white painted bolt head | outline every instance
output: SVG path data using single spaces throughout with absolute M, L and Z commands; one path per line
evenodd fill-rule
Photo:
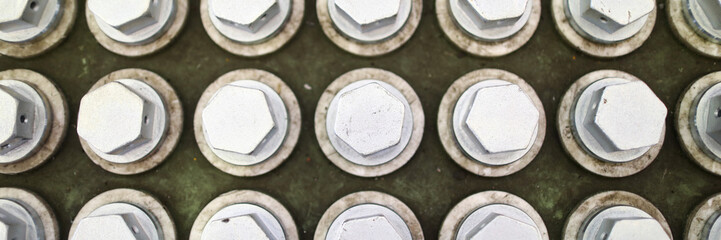
M 80 221 L 74 234 L 72 240 L 93 240 L 97 239 L 114 240 L 150 240 L 146 232 L 138 222 L 138 220 L 134 214 L 120 214 L 118 215 L 108 215 L 84 218 Z
M 153 24 L 158 23 L 156 17 L 158 14 L 156 9 L 158 0 L 88 0 L 88 7 L 93 14 L 98 18 L 109 25 L 125 34 L 131 34 Z
M 581 6 L 585 8 L 584 17 L 588 19 L 596 25 L 611 33 L 644 17 L 653 11 L 655 7 L 655 0 L 582 0 Z
M 617 150 L 631 150 L 655 145 L 660 141 L 665 125 L 667 110 L 663 103 L 646 84 L 640 81 L 608 86 L 599 91 L 600 95 L 592 105 L 589 117 L 586 122 L 589 122 L 590 128 L 598 130 L 599 134 L 593 134 L 600 141 L 609 141 Z
M 147 141 L 152 138 L 153 131 L 154 107 L 150 103 L 118 81 L 108 83 L 85 95 L 81 100 L 78 118 L 77 131 L 80 137 L 101 152 L 108 154 L 122 154 Z
M 14 31 L 32 27 L 37 25 L 41 17 L 48 0 L 0 0 L 0 23 L 0 31 Z
M 707 19 L 713 28 L 717 30 L 721 30 L 721 13 L 721 0 L 693 0 L 690 2 L 696 1 L 701 7 L 701 9 L 704 13 Z
M 343 223 L 342 232 L 339 236 L 338 240 L 363 240 L 368 239 L 391 240 L 402 240 L 400 235 L 390 223 L 386 217 L 381 215 L 379 216 L 374 216 L 348 220 Z
M 335 4 L 341 11 L 345 13 L 359 30 L 363 32 L 368 32 L 384 26 L 390 25 L 395 19 L 400 9 L 401 0 L 335 0 Z
M 214 221 L 209 224 L 204 230 L 203 236 L 209 239 L 225 240 L 238 239 L 267 240 L 273 240 L 275 239 L 274 235 L 270 234 L 265 226 L 254 217 L 251 215 L 241 215 L 243 216 L 238 216 Z
M 279 13 L 279 5 L 277 0 L 211 0 L 211 10 L 215 16 L 224 22 L 243 30 L 250 32 L 256 32 L 273 17 Z
M 34 106 L 32 102 L 28 101 L 11 89 L 0 85 L 0 154 L 6 153 L 14 149 L 20 145 L 26 140 L 31 138 L 33 134 Z
M 373 154 L 396 145 L 400 142 L 405 114 L 405 108 L 403 103 L 380 85 L 376 83 L 370 83 L 347 92 L 340 96 L 337 108 L 337 112 L 334 127 L 335 134 L 357 152 L 365 156 Z
M 605 231 L 599 231 L 596 239 L 613 240 L 626 240 L 630 239 L 639 240 L 671 240 L 659 222 L 654 219 L 648 218 L 630 218 L 628 219 L 605 219 L 602 228 L 609 230 Z
M 484 148 L 491 153 L 496 153 L 521 150 L 527 148 L 532 141 L 538 126 L 539 112 L 528 96 L 515 84 L 482 88 L 477 91 L 475 99 L 470 109 L 465 123 Z
M 479 240 L 502 239 L 512 239 L 535 240 L 540 240 L 541 238 L 538 229 L 534 226 L 528 224 L 506 216 L 497 214 L 491 214 L 472 231 L 469 240 Z
M 482 20 L 487 21 L 500 21 L 518 18 L 520 18 L 524 13 L 529 0 L 465 0 Z
M 9 226 L 10 225 L 6 224 L 0 220 L 0 239 L 12 239 L 10 235 L 9 234 Z
M 234 152 L 242 154 L 251 154 L 262 142 L 274 127 L 275 125 L 265 94 L 261 90 L 229 85 L 219 89 L 206 106 L 202 113 L 203 126 L 206 132 L 210 146 L 217 149 Z
M 706 121 L 707 121 L 706 133 L 710 136 L 716 141 L 721 144 L 721 95 L 710 98 L 708 104 L 709 104 Z

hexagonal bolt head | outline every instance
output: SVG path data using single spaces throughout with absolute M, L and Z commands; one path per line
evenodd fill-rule
M 208 136 L 207 140 L 210 146 L 216 149 L 243 154 L 251 154 L 263 141 L 275 126 L 274 120 L 271 114 L 271 110 L 269 106 L 264 93 L 260 90 L 229 85 L 221 88 L 217 92 L 209 102 L 203 111 L 202 115 L 203 127 Z
M 582 1 L 580 5 L 583 13 L 583 17 L 609 33 L 613 33 L 626 26 L 642 18 L 652 12 L 655 7 L 655 0 L 579 0 Z
M 466 8 L 466 11 L 480 29 L 484 29 L 500 27 L 512 25 L 520 19 L 525 12 L 529 0 L 462 0 L 462 6 Z
M 3 109 L 0 112 L 0 154 L 5 154 L 21 145 L 33 136 L 35 112 L 35 107 L 33 103 L 15 92 L 14 90 L 4 86 L 0 86 L 0 109 Z
M 41 18 L 47 4 L 48 0 L 0 0 L 0 19 L 0 31 L 6 32 L 10 32 L 29 28 L 37 26 L 37 25 Z
M 22 219 L 15 215 L 12 211 L 8 211 L 9 209 L 0 208 L 0 239 L 6 239 L 10 240 L 15 239 L 26 239 L 26 237 L 29 233 L 28 224 Z
M 596 234 L 595 239 L 614 240 L 626 240 L 630 239 L 639 240 L 670 240 L 670 238 L 659 222 L 651 218 L 629 218 L 625 219 L 605 219 L 602 224 L 600 229 Z
M 400 10 L 401 0 L 335 0 L 335 4 L 342 14 L 351 21 L 356 28 L 362 32 L 369 32 L 374 30 L 394 23 Z
M 215 16 L 219 18 L 223 22 L 245 31 L 255 33 L 271 19 L 281 11 L 277 0 L 211 0 L 211 10 Z
M 721 13 L 721 0 L 694 0 L 701 6 L 701 10 L 706 14 L 707 19 L 716 30 L 721 30 Z
M 371 216 L 362 218 L 352 219 L 345 221 L 342 226 L 342 232 L 339 236 L 338 240 L 362 240 L 369 239 L 392 240 L 400 240 L 402 239 L 400 235 L 390 223 L 386 217 L 382 216 Z
M 209 239 L 242 239 L 265 240 L 273 240 L 277 239 L 266 226 L 253 215 L 244 215 L 213 221 L 202 231 L 204 231 L 203 236 L 209 236 Z
M 636 149 L 655 145 L 660 141 L 665 125 L 667 110 L 663 103 L 646 84 L 640 81 L 608 86 L 595 92 L 592 100 L 592 104 L 584 122 L 586 127 L 608 152 Z
M 88 0 L 88 7 L 95 17 L 123 33 L 129 35 L 142 29 L 158 22 L 158 16 L 160 15 L 159 0 Z
M 478 90 L 465 122 L 468 127 L 476 138 L 487 151 L 491 153 L 498 153 L 512 151 L 522 150 L 528 147 L 534 139 L 533 138 L 538 126 L 539 114 L 538 110 L 530 99 L 517 85 L 505 85 L 499 86 L 482 88 Z
M 338 101 L 336 118 L 334 128 L 335 134 L 357 152 L 365 156 L 373 154 L 396 145 L 400 142 L 405 114 L 405 107 L 403 103 L 380 85 L 376 83 L 371 83 L 349 91 L 340 96 Z
M 121 83 L 117 82 L 110 82 L 85 95 L 81 100 L 78 118 L 77 133 L 92 146 L 103 153 L 119 155 L 131 150 L 140 145 L 152 139 L 155 109 L 152 104 Z
M 534 226 L 500 214 L 490 214 L 472 230 L 469 233 L 466 239 L 471 240 L 510 239 L 539 240 L 541 239 L 538 229 Z
M 137 217 L 133 214 L 120 214 L 118 215 L 109 215 L 85 218 L 80 221 L 74 234 L 72 240 L 93 240 L 97 239 L 118 240 L 149 240 L 150 238 L 145 229 L 141 226 Z

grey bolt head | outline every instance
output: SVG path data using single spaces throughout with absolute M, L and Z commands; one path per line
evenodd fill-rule
M 101 152 L 108 154 L 122 154 L 152 139 L 154 114 L 154 108 L 152 104 L 118 81 L 108 83 L 85 95 L 81 100 L 78 118 L 77 131 L 80 137 Z
M 482 88 L 478 90 L 466 120 L 466 125 L 481 144 L 489 153 L 497 153 L 521 150 L 526 149 L 532 141 L 538 126 L 539 114 L 538 110 L 530 99 L 517 85 L 512 84 L 506 85 Z
M 14 206 L 11 208 L 5 208 L 0 203 L 0 239 L 5 239 L 9 240 L 18 239 L 25 239 L 32 233 L 28 233 L 29 229 L 28 223 L 26 223 L 23 217 L 18 215 L 16 211 L 19 206 L 15 203 L 11 203 L 16 206 Z M 6 202 L 9 200 L 4 200 L 2 201 Z
M 0 19 L 0 31 L 8 32 L 15 31 L 37 26 L 47 4 L 48 0 L 0 0 Z
M 207 105 L 203 111 L 202 116 L 204 130 L 207 134 L 208 142 L 211 147 L 222 150 L 243 154 L 251 154 L 262 142 L 275 126 L 275 124 L 265 94 L 260 90 L 230 85 L 220 88 Z
M 717 30 L 721 30 L 721 13 L 721 0 L 693 0 L 690 2 L 696 1 L 700 5 L 708 20 L 712 27 Z
M 709 99 L 709 104 L 707 116 L 707 124 L 706 133 L 710 136 L 716 141 L 721 144 L 721 95 Z
M 88 0 L 88 7 L 95 16 L 104 22 L 127 35 L 129 35 L 135 32 L 158 22 L 157 16 L 159 15 L 157 5 L 159 0 Z
M 276 239 L 274 235 L 270 233 L 266 226 L 259 221 L 252 215 L 243 215 L 214 221 L 209 224 L 204 230 L 203 236 L 209 239 L 243 239 L 272 240 Z
M 587 126 L 594 137 L 600 142 L 610 143 L 615 150 L 629 150 L 652 146 L 659 142 L 665 127 L 665 122 L 667 110 L 663 103 L 646 84 L 640 81 L 608 86 L 598 91 L 594 94 L 593 104 L 585 121 Z
M 541 238 L 539 231 L 536 227 L 509 217 L 498 214 L 490 214 L 477 226 L 470 233 L 469 240 L 478 240 L 501 239 L 512 239 L 535 240 L 540 240 Z
M 622 28 L 638 20 L 651 13 L 655 7 L 655 0 L 580 0 L 583 14 L 583 17 L 609 33 L 613 33 Z
M 376 83 L 371 83 L 349 91 L 340 96 L 338 102 L 336 118 L 334 126 L 335 134 L 343 141 L 357 152 L 365 156 L 373 154 L 398 144 L 401 138 L 405 114 L 405 107 L 403 103 L 380 85 Z
M 18 147 L 33 136 L 33 125 L 35 114 L 34 104 L 30 101 L 24 98 L 8 87 L 0 86 L 0 116 L 0 154 L 4 154 Z
M 392 24 L 395 20 L 400 9 L 401 0 L 335 0 L 335 5 L 346 15 L 356 28 L 362 32 L 369 32 L 382 27 Z
M 5 222 L 0 221 L 0 239 L 12 239 L 12 236 L 9 235 L 9 225 L 4 223 Z
M 629 239 L 640 240 L 671 240 L 661 225 L 657 220 L 650 218 L 622 218 L 620 219 L 605 219 L 601 227 L 601 231 L 598 232 L 595 239 L 614 240 L 625 240 Z
M 74 234 L 72 240 L 92 240 L 96 239 L 119 240 L 149 240 L 150 238 L 147 233 L 138 222 L 139 222 L 137 218 L 134 214 L 120 214 L 116 215 L 108 215 L 84 218 L 80 221 Z
M 343 230 L 338 239 L 341 240 L 358 240 L 371 239 L 394 240 L 402 240 L 401 235 L 393 227 L 385 216 L 380 215 L 378 216 L 373 216 L 348 220 L 343 223 L 342 228 Z
M 488 23 L 493 22 L 499 22 L 519 19 L 525 12 L 529 0 L 462 0 L 470 6 L 474 13 L 484 21 Z
M 280 12 L 280 8 L 277 0 L 211 0 L 211 10 L 215 16 L 219 18 L 222 22 L 252 33 L 256 32 L 272 18 Z

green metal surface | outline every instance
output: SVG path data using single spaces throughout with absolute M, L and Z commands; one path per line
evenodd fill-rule
M 445 215 L 459 201 L 474 193 L 487 190 L 502 190 L 518 195 L 533 205 L 545 220 L 551 239 L 560 239 L 565 219 L 578 203 L 597 192 L 609 190 L 626 190 L 643 196 L 656 205 L 667 218 L 676 239 L 682 239 L 688 214 L 704 199 L 721 191 L 720 177 L 709 174 L 693 163 L 680 148 L 673 124 L 676 103 L 684 88 L 697 78 L 721 68 L 715 60 L 695 54 L 674 37 L 669 26 L 663 2 L 659 2 L 659 18 L 650 39 L 637 51 L 627 56 L 611 60 L 594 59 L 574 50 L 561 39 L 554 26 L 550 11 L 550 1 L 543 1 L 542 19 L 536 34 L 527 45 L 511 55 L 495 59 L 481 59 L 465 54 L 446 39 L 436 20 L 433 0 L 425 0 L 421 24 L 412 39 L 400 49 L 383 57 L 363 58 L 346 53 L 327 39 L 317 21 L 314 1 L 307 0 L 304 20 L 298 34 L 284 48 L 268 56 L 252 59 L 235 56 L 216 46 L 205 33 L 199 17 L 199 2 L 191 0 L 189 17 L 185 28 L 174 43 L 157 54 L 137 59 L 115 55 L 100 46 L 90 33 L 84 18 L 84 1 L 80 1 L 79 17 L 68 39 L 57 49 L 34 59 L 20 60 L 0 56 L 0 70 L 26 68 L 42 73 L 59 85 L 69 101 L 71 122 L 67 138 L 56 156 L 38 169 L 15 176 L 0 176 L 0 187 L 21 187 L 38 193 L 48 201 L 57 214 L 62 238 L 66 239 L 73 219 L 83 205 L 97 194 L 116 188 L 133 188 L 146 191 L 159 198 L 168 208 L 175 221 L 180 239 L 186 239 L 197 215 L 208 202 L 222 193 L 238 189 L 258 190 L 277 198 L 293 215 L 302 239 L 310 239 L 323 212 L 335 201 L 345 195 L 362 190 L 377 190 L 396 196 L 414 210 L 422 225 L 426 238 L 435 239 Z M 419 150 L 406 166 L 385 177 L 365 179 L 349 175 L 330 163 L 321 152 L 314 135 L 313 116 L 318 99 L 327 85 L 343 73 L 361 67 L 376 67 L 391 71 L 406 79 L 420 96 L 426 116 L 425 132 Z M 559 100 L 573 81 L 585 74 L 598 69 L 617 69 L 631 73 L 646 81 L 670 109 L 665 143 L 656 161 L 645 170 L 631 177 L 612 179 L 597 176 L 581 168 L 562 150 L 555 125 Z M 436 123 L 440 100 L 452 82 L 466 73 L 481 68 L 499 68 L 518 74 L 534 87 L 544 104 L 548 121 L 546 141 L 535 161 L 518 173 L 504 178 L 482 178 L 465 171 L 449 158 L 440 143 Z M 302 108 L 303 122 L 298 146 L 288 160 L 277 169 L 263 176 L 250 178 L 233 177 L 213 167 L 201 154 L 194 140 L 192 118 L 200 95 L 209 84 L 224 73 L 241 68 L 256 68 L 269 71 L 281 77 L 295 92 Z M 146 173 L 134 176 L 114 175 L 93 164 L 81 149 L 75 127 L 80 100 L 94 82 L 112 71 L 136 67 L 154 71 L 167 79 L 180 96 L 185 111 L 183 133 L 177 148 L 162 165 Z

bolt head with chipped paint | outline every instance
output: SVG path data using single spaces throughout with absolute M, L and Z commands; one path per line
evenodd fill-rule
M 633 218 L 631 219 L 606 219 L 603 224 L 602 229 L 609 229 L 606 231 L 600 231 L 597 236 L 600 240 L 602 238 L 608 240 L 624 240 L 628 239 L 641 240 L 670 240 L 670 238 L 661 225 L 657 220 L 649 218 Z M 601 237 L 605 235 L 605 238 Z
M 520 18 L 524 13 L 529 0 L 463 0 L 473 9 L 475 14 L 483 20 L 488 22 L 495 21 L 501 21 Z
M 213 221 L 203 230 L 202 238 L 203 240 L 220 239 L 246 239 L 267 240 L 276 239 L 274 235 L 259 221 L 251 215 L 244 215 Z
M 272 18 L 280 12 L 278 0 L 209 0 L 211 1 L 210 5 L 212 13 L 223 22 L 243 30 L 250 32 L 256 32 Z
M 71 240 L 101 239 L 122 240 L 150 240 L 150 239 L 144 229 L 138 224 L 138 220 L 134 214 L 120 214 L 116 215 L 108 215 L 84 218 L 80 221 Z
M 651 13 L 655 8 L 655 0 L 581 0 L 581 6 L 584 10 L 583 17 L 609 33 L 613 33 L 626 26 L 641 19 Z
M 472 231 L 469 240 L 507 239 L 541 240 L 541 236 L 538 229 L 534 226 L 528 224 L 506 216 L 497 214 L 491 214 Z
M 338 239 L 349 240 L 379 239 L 388 240 L 402 240 L 401 236 L 390 223 L 385 216 L 380 215 L 378 216 L 372 216 L 363 218 L 347 220 L 342 227 L 343 230 Z
M 349 18 L 360 31 L 367 32 L 392 24 L 395 20 L 400 10 L 401 0 L 335 0 L 335 6 Z

